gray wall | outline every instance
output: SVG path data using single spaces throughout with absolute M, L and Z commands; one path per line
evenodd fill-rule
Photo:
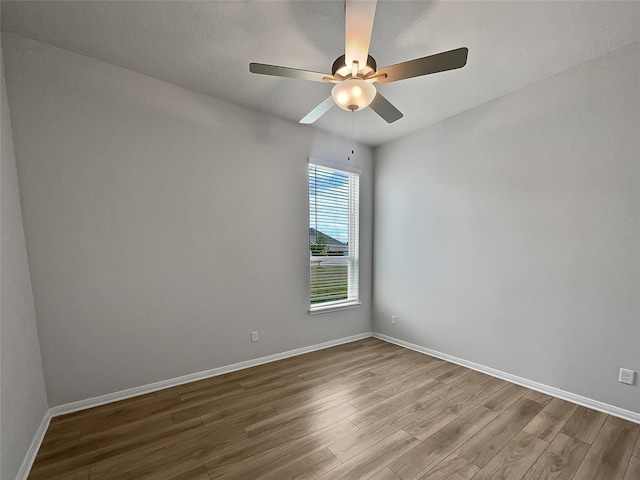
M 461 114 L 415 134 L 377 149 L 375 169 L 374 266 L 374 331 L 640 413 L 640 388 L 617 383 L 618 369 L 623 366 L 640 372 L 640 44 L 636 43 Z M 391 325 L 390 315 L 398 315 L 398 326 Z
M 3 41 L 25 227 L 49 399 L 54 406 L 254 358 L 370 331 L 372 196 L 372 151 L 348 141 L 226 103 L 105 63 L 8 34 Z M 352 148 L 356 151 L 350 163 L 361 168 L 361 308 L 316 316 L 308 316 L 308 214 L 307 165 L 309 156 L 346 163 Z M 250 343 L 250 331 L 259 330 L 260 342 Z
M 22 220 L 11 125 L 5 85 L 5 72 L 0 58 L 1 92 L 0 199 L 0 392 L 0 479 L 10 479 L 15 478 L 48 407 L 37 330 L 33 296 Z

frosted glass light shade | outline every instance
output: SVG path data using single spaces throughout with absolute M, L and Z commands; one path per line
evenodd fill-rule
M 351 78 L 336 84 L 332 89 L 331 94 L 335 103 L 341 108 L 348 111 L 354 111 L 366 108 L 373 100 L 377 93 L 376 89 L 372 83 L 358 78 Z

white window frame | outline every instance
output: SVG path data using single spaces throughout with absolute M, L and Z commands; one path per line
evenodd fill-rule
M 311 304 L 311 283 L 309 292 L 309 314 L 312 315 L 333 312 L 333 311 L 356 308 L 361 305 L 359 294 L 359 197 L 359 179 L 361 170 L 347 165 L 327 161 L 309 157 L 309 166 L 317 166 L 332 170 L 349 175 L 349 222 L 348 245 L 348 255 L 344 257 L 319 257 L 310 255 L 310 264 L 309 281 L 311 282 L 311 263 L 323 258 L 335 260 L 337 258 L 344 259 L 348 267 L 348 288 L 347 299 Z M 310 182 L 307 189 L 307 198 L 309 199 Z M 309 218 L 309 228 L 316 228 L 311 223 Z M 309 204 L 307 211 L 312 212 Z

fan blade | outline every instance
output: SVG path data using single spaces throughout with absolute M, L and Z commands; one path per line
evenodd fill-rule
M 250 72 L 257 74 L 276 76 L 319 82 L 324 82 L 327 77 L 332 78 L 332 76 L 327 74 L 305 70 L 293 69 L 293 68 L 257 63 L 250 63 L 249 68 Z
M 329 110 L 335 105 L 333 98 L 331 95 L 318 105 L 310 112 L 303 118 L 298 123 L 305 124 L 311 124 L 316 121 Z
M 346 7 L 345 51 L 345 58 L 346 66 L 351 70 L 353 61 L 357 61 L 360 69 L 367 65 L 368 54 L 373 25 L 376 6 L 376 0 L 346 0 Z
M 377 80 L 380 83 L 388 83 L 409 78 L 440 72 L 461 68 L 466 64 L 468 52 L 467 47 L 461 48 L 429 56 L 420 58 L 394 65 L 382 68 L 376 72 L 376 76 L 380 75 Z
M 370 108 L 383 118 L 387 123 L 392 123 L 402 118 L 403 114 L 384 97 L 378 92 L 377 92 L 376 96 L 370 105 Z

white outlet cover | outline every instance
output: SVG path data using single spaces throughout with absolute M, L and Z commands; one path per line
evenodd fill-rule
M 620 369 L 619 378 L 619 382 L 630 385 L 633 385 L 635 376 L 635 371 L 622 368 Z

